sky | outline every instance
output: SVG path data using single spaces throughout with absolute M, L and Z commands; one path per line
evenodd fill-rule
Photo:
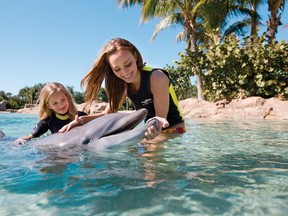
M 75 91 L 83 92 L 85 90 L 80 88 L 80 81 L 92 67 L 97 56 L 105 43 L 112 38 L 121 37 L 131 41 L 140 51 L 145 62 L 154 67 L 163 67 L 167 64 L 173 65 L 174 60 L 179 60 L 179 52 L 184 53 L 185 43 L 176 41 L 176 35 L 181 31 L 181 27 L 174 27 L 158 33 L 155 39 L 150 43 L 151 36 L 158 21 L 151 20 L 144 24 L 140 23 L 141 8 L 133 6 L 127 9 L 119 8 L 114 0 L 9 0 L 0 0 L 0 91 L 9 92 L 16 96 L 21 88 L 33 86 L 38 83 L 59 82 L 66 86 L 74 87 Z M 288 29 L 278 28 L 277 40 L 288 40 Z M 283 23 L 288 23 L 287 6 L 282 16 Z M 262 16 L 265 23 L 268 18 L 267 8 L 263 8 Z

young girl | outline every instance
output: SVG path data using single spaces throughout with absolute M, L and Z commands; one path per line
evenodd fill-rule
M 58 132 L 63 126 L 76 119 L 78 124 L 82 124 L 78 117 L 79 116 L 87 115 L 86 113 L 78 111 L 76 107 L 73 102 L 72 97 L 69 91 L 61 84 L 56 82 L 52 82 L 44 86 L 40 93 L 40 107 L 39 116 L 40 120 L 37 124 L 33 130 L 29 135 L 18 138 L 15 142 L 17 144 L 24 144 L 28 140 L 32 138 L 38 137 L 50 130 L 52 134 Z
M 96 97 L 105 78 L 105 85 L 109 100 L 109 103 L 104 112 L 104 114 L 115 112 L 120 108 L 127 96 L 131 99 L 136 109 L 145 108 L 148 110 L 148 115 L 145 121 L 155 117 L 160 120 L 161 126 L 156 130 L 152 128 L 145 133 L 146 139 L 152 139 L 162 131 L 162 127 L 164 133 L 185 133 L 185 127 L 184 120 L 179 109 L 177 98 L 167 72 L 161 69 L 157 69 L 145 66 L 141 55 L 137 48 L 130 42 L 121 38 L 116 38 L 111 40 L 104 46 L 102 51 L 96 60 L 94 66 L 84 77 L 81 82 L 81 86 L 86 86 L 85 96 L 87 100 L 85 104 L 89 105 Z M 85 123 L 94 117 L 90 114 L 89 118 L 83 117 Z M 68 130 L 74 126 L 72 121 L 64 130 Z

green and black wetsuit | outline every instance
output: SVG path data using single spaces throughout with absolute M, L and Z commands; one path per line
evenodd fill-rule
M 34 136 L 32 137 L 38 137 L 44 134 L 49 130 L 52 132 L 50 133 L 55 133 L 59 131 L 62 127 L 71 122 L 71 121 L 68 114 L 62 115 L 53 113 L 52 115 L 47 118 L 43 120 L 40 120 L 36 125 L 31 134 Z M 78 116 L 88 115 L 85 112 L 78 111 Z
M 148 114 L 145 120 L 145 122 L 149 119 L 155 117 L 155 112 L 153 100 L 153 94 L 151 93 L 150 80 L 152 73 L 156 70 L 160 70 L 164 72 L 170 80 L 168 72 L 162 69 L 154 68 L 147 66 L 146 65 L 141 73 L 141 78 L 139 90 L 135 93 L 131 94 L 128 91 L 128 96 L 131 100 L 132 101 L 135 108 L 137 110 L 141 108 L 145 108 L 148 110 Z M 184 119 L 182 115 L 178 105 L 178 101 L 173 87 L 170 81 L 169 90 L 169 108 L 168 112 L 167 119 L 169 123 L 169 127 L 171 127 L 184 122 Z

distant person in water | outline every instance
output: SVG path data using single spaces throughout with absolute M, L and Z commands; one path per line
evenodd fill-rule
M 130 42 L 121 38 L 116 38 L 111 40 L 105 45 L 97 58 L 93 68 L 85 75 L 81 82 L 81 86 L 86 86 L 85 96 L 87 100 L 86 103 L 88 105 L 94 101 L 98 94 L 102 83 L 105 78 L 105 85 L 109 101 L 108 105 L 102 115 L 117 112 L 124 102 L 126 97 L 130 98 L 137 110 L 141 108 L 146 108 L 148 112 L 145 122 L 152 118 L 156 118 L 160 121 L 160 126 L 156 131 L 153 127 L 150 132 L 153 136 L 146 133 L 146 138 L 152 139 L 163 131 L 163 133 L 171 133 L 180 134 L 185 132 L 185 123 L 179 108 L 177 98 L 167 72 L 162 69 L 154 68 L 146 66 L 138 49 Z M 97 117 L 97 116 L 90 115 L 83 117 L 86 122 Z M 72 122 L 62 130 L 68 130 L 78 124 Z
M 71 95 L 69 91 L 61 84 L 56 82 L 51 82 L 53 83 L 46 84 L 42 89 L 40 93 L 40 105 L 39 116 L 40 120 L 37 124 L 33 130 L 29 135 L 18 138 L 15 142 L 17 144 L 24 144 L 27 140 L 38 137 L 45 134 L 49 129 L 51 133 L 55 133 L 59 131 L 62 127 L 66 125 L 70 122 L 76 119 L 78 120 L 77 124 L 82 125 L 81 116 L 88 115 L 84 112 L 78 111 L 74 103 Z

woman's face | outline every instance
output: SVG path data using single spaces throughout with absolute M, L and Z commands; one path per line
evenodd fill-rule
M 49 108 L 53 110 L 55 110 L 53 111 L 60 114 L 64 114 L 68 112 L 69 108 L 69 102 L 67 97 L 65 93 L 61 92 L 54 92 L 50 97 L 48 103 Z
M 114 53 L 115 54 L 110 55 L 108 59 L 110 66 L 117 77 L 123 80 L 127 83 L 132 83 L 137 82 L 138 74 L 138 70 L 136 62 L 136 58 L 135 55 L 128 50 L 119 50 Z

